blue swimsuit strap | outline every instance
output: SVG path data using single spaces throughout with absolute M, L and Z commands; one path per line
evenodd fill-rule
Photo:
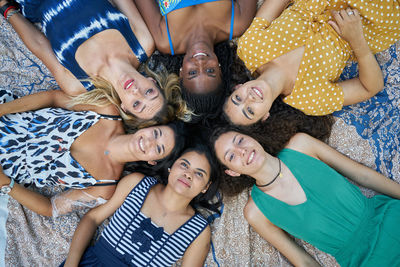
M 171 37 L 169 29 L 168 24 L 167 14 L 164 15 L 165 18 L 167 34 L 170 48 L 171 54 L 171 55 L 175 55 L 174 51 Z M 230 29 L 229 40 L 232 40 L 233 34 L 234 19 L 234 15 L 235 11 L 234 10 L 234 0 L 231 0 L 232 4 L 231 13 L 231 20 Z M 179 7 L 179 4 L 176 9 L 173 10 L 175 10 L 183 7 Z M 167 13 L 174 11 L 172 10 Z M 186 5 L 185 7 L 188 6 L 190 5 Z M 193 6 L 195 4 L 194 2 Z

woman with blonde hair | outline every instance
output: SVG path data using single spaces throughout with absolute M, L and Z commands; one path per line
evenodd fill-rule
M 141 120 L 149 120 L 154 119 L 159 122 L 166 121 L 169 100 L 164 94 L 164 88 L 156 80 L 154 73 L 142 74 L 137 69 L 141 63 L 144 63 L 154 50 L 153 40 L 144 22 L 132 1 L 126 1 L 116 0 L 111 3 L 107 0 L 73 1 L 62 1 L 48 0 L 44 1 L 28 0 L 20 0 L 22 15 L 18 11 L 18 4 L 13 1 L 0 0 L 0 9 L 7 20 L 13 27 L 26 45 L 47 67 L 54 76 L 61 89 L 69 95 L 78 95 L 94 88 L 91 79 L 102 80 L 103 88 L 107 87 L 118 100 L 119 108 L 132 117 Z M 44 34 L 33 25 L 36 21 L 41 23 Z

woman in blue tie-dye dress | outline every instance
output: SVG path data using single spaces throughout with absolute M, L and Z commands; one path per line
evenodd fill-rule
M 96 78 L 109 85 L 113 92 L 120 100 L 120 112 L 135 119 L 148 120 L 154 119 L 159 122 L 165 121 L 172 109 L 167 107 L 168 98 L 164 94 L 164 88 L 158 83 L 155 73 L 151 73 L 144 75 L 137 71 L 138 66 L 147 60 L 154 50 L 153 40 L 144 22 L 132 1 L 114 1 L 115 7 L 106 0 L 47 0 L 43 1 L 33 0 L 19 0 L 23 16 L 13 10 L 17 4 L 10 3 L 6 0 L 1 0 L 0 5 L 5 11 L 7 19 L 30 50 L 47 66 L 54 76 L 61 89 L 70 95 L 77 95 L 93 89 L 93 83 L 87 78 Z M 34 26 L 30 23 L 40 22 L 44 35 Z

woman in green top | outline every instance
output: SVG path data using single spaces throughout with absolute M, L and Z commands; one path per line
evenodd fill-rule
M 348 158 L 324 143 L 304 133 L 295 134 L 276 157 L 268 154 L 258 142 L 249 136 L 232 130 L 222 129 L 213 136 L 215 150 L 219 161 L 228 168 L 225 172 L 232 176 L 249 175 L 255 180 L 250 198 L 244 209 L 244 215 L 252 227 L 265 239 L 274 246 L 296 266 L 318 266 L 317 262 L 288 236 L 285 232 L 308 242 L 323 251 L 332 254 L 341 266 L 400 266 L 400 201 L 392 198 L 400 198 L 400 185 L 371 169 Z M 343 175 L 364 186 L 385 194 L 389 196 L 378 195 L 369 199 L 362 194 L 358 187 L 350 183 Z

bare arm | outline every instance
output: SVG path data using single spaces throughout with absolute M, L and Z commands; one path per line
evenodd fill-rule
M 98 206 L 103 203 L 97 202 L 97 197 L 101 197 L 108 200 L 112 195 L 115 189 L 115 186 L 100 187 L 100 188 L 93 187 L 86 189 L 72 189 L 58 194 L 50 198 L 44 196 L 39 193 L 30 190 L 16 183 L 15 184 L 9 195 L 25 207 L 40 215 L 47 216 L 57 216 L 69 213 L 73 211 L 81 208 Z M 7 185 L 12 181 L 3 172 L 0 165 L 0 186 Z
M 344 95 L 344 105 L 354 104 L 369 99 L 383 89 L 384 85 L 382 72 L 363 35 L 361 20 L 361 18 L 357 10 L 353 9 L 348 9 L 346 10 L 342 10 L 338 12 L 334 11 L 333 16 L 336 22 L 330 21 L 329 23 L 341 37 L 343 37 L 350 45 L 358 62 L 359 72 L 359 77 L 345 81 L 339 83 L 343 89 Z M 348 14 L 352 12 L 354 14 Z
M 168 40 L 166 34 L 166 26 L 164 21 L 163 23 L 163 16 L 161 15 L 159 7 L 156 0 L 134 0 L 134 1 L 148 28 L 154 40 L 156 46 L 158 50 L 163 51 L 169 51 L 169 45 Z
M 256 13 L 257 9 L 257 0 L 236 0 L 235 5 L 239 8 L 235 8 L 235 12 L 234 19 L 235 17 L 234 25 L 234 29 L 233 36 L 236 37 L 240 36 L 244 33 L 251 23 Z
M 400 184 L 386 177 L 372 169 L 361 164 L 347 157 L 328 145 L 306 134 L 296 134 L 290 141 L 288 147 L 293 147 L 294 149 L 306 154 L 317 158 L 324 162 L 344 176 L 354 181 L 363 186 L 392 197 L 400 199 Z
M 13 188 L 9 194 L 12 197 L 16 200 L 22 205 L 35 212 L 41 215 L 48 216 L 52 216 L 52 208 L 51 204 L 50 199 L 36 192 L 27 189 L 19 184 L 15 183 Z M 0 167 L 1 170 L 0 175 L 0 186 L 6 185 L 10 184 L 10 178 L 6 176 L 3 172 L 2 168 Z
M 0 116 L 13 113 L 35 110 L 47 107 L 59 107 L 66 108 L 69 98 L 65 93 L 59 90 L 55 90 L 51 91 L 45 91 L 24 96 L 13 101 L 4 103 L 5 104 L 0 104 Z
M 291 0 L 265 0 L 261 6 L 258 10 L 256 14 L 256 17 L 260 17 L 265 19 L 270 23 L 278 17 L 280 16 L 280 15 L 283 11 L 291 2 Z
M 250 196 L 249 200 L 244 209 L 244 215 L 246 219 L 253 228 L 258 234 L 272 245 L 282 253 L 293 265 L 298 266 L 305 266 L 309 267 L 316 266 L 320 266 L 318 262 L 293 240 L 288 234 L 278 227 L 272 224 L 262 213 L 258 208 Z
M 53 51 L 50 42 L 43 33 L 23 16 L 19 12 L 10 17 L 9 22 L 27 47 L 32 53 L 40 59 L 54 76 L 61 89 L 70 95 L 76 95 L 86 91 L 82 84 L 76 79 L 74 75 L 60 64 Z
M 199 266 L 199 267 L 204 265 L 204 262 L 207 255 L 209 251 L 210 245 L 211 231 L 209 226 L 207 226 L 203 231 L 192 243 L 188 248 L 185 253 L 183 257 L 182 266 L 187 266 L 192 267 Z
M 118 185 L 114 195 L 112 197 L 107 203 L 89 211 L 82 219 L 79 224 L 74 234 L 71 244 L 67 259 L 66 258 L 65 266 L 78 266 L 81 258 L 86 248 L 89 244 L 98 225 L 104 221 L 105 219 L 109 217 L 120 207 L 131 190 L 143 177 L 143 175 L 136 173 L 124 177 Z
M 150 32 L 146 24 L 138 10 L 135 4 L 134 0 L 114 0 L 112 1 L 115 5 L 129 20 L 134 33 L 136 37 L 141 45 L 145 50 L 147 55 L 149 56 L 153 53 L 155 48 L 154 41 Z

